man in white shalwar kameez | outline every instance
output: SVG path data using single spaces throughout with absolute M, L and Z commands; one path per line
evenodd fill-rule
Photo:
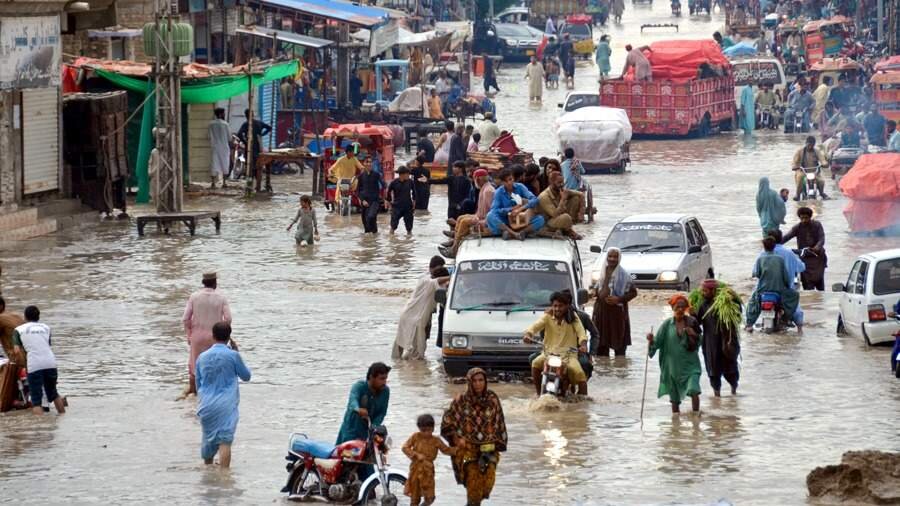
M 404 307 L 399 318 L 398 328 L 392 351 L 392 359 L 424 359 L 429 326 L 436 304 L 434 298 L 436 290 L 440 287 L 445 287 L 449 282 L 450 278 L 447 271 L 443 266 L 430 268 L 428 273 L 420 277 L 410 298 Z
M 208 124 L 208 130 L 211 149 L 211 188 L 215 188 L 218 182 L 221 181 L 222 187 L 225 188 L 225 179 L 229 171 L 230 165 L 230 144 L 231 134 L 228 122 L 225 119 L 225 110 L 222 108 L 215 108 L 215 118 Z
M 532 56 L 530 62 L 526 67 L 526 79 L 529 79 L 529 97 L 530 101 L 541 101 L 544 81 L 544 70 L 542 65 L 536 61 L 536 57 Z

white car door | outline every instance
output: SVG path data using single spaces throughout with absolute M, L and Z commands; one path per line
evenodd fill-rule
M 864 260 L 859 260 L 859 265 L 856 277 L 851 279 L 852 291 L 849 298 L 851 307 L 850 310 L 854 315 L 852 328 L 854 337 L 862 337 L 862 323 L 868 321 L 868 308 L 866 296 L 866 281 L 868 274 L 869 263 Z
M 690 278 L 691 287 L 696 287 L 701 283 L 706 276 L 700 274 L 700 257 L 702 253 L 695 250 L 701 246 L 700 245 L 690 220 L 684 223 L 684 230 L 686 237 L 687 246 L 686 265 L 685 271 L 682 275 L 682 282 L 685 277 Z M 692 252 L 692 248 L 696 251 Z
M 710 271 L 713 271 L 711 248 L 707 236 L 699 223 L 696 219 L 692 221 L 694 232 L 702 248 L 698 268 L 699 266 L 699 275 L 703 277 L 699 279 L 706 279 L 709 275 Z
M 856 309 L 852 302 L 853 294 L 855 290 L 855 282 L 860 267 L 861 261 L 857 260 L 854 264 L 849 274 L 840 298 L 840 315 L 847 333 L 855 337 L 859 337 L 859 323 L 856 319 Z

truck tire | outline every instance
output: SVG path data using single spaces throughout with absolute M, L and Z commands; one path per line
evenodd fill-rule
M 696 138 L 703 138 L 707 137 L 710 133 L 710 117 L 707 113 L 701 121 L 700 125 L 697 127 L 696 134 Z

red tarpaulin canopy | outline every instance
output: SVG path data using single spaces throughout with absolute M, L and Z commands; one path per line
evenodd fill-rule
M 644 52 L 651 64 L 653 79 L 686 80 L 696 78 L 698 74 L 698 69 L 704 62 L 713 66 L 730 67 L 730 63 L 714 40 L 708 39 L 706 40 L 678 40 L 658 41 L 649 45 L 650 50 Z M 630 70 L 627 79 L 633 79 L 633 71 Z
M 880 153 L 878 154 L 867 154 L 860 157 L 849 172 L 840 180 L 839 188 L 851 201 L 844 210 L 844 214 L 853 232 L 869 232 L 900 224 L 900 153 Z

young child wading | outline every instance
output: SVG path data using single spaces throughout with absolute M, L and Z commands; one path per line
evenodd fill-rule
M 300 197 L 300 206 L 294 219 L 287 228 L 289 232 L 293 226 L 299 222 L 295 235 L 295 239 L 297 244 L 303 247 L 307 244 L 311 246 L 314 244 L 314 240 L 318 240 L 318 231 L 315 211 L 312 207 L 312 203 L 311 199 L 307 194 Z
M 446 455 L 451 455 L 455 453 L 455 449 L 448 446 L 438 437 L 433 434 L 435 426 L 434 418 L 430 415 L 426 414 L 418 416 L 417 423 L 419 431 L 410 437 L 403 446 L 402 450 L 410 460 L 409 478 L 405 486 L 405 494 L 410 497 L 410 505 L 417 506 L 421 504 L 427 506 L 433 504 L 435 500 L 435 476 L 434 461 L 439 450 Z M 423 498 L 425 502 L 420 502 Z

